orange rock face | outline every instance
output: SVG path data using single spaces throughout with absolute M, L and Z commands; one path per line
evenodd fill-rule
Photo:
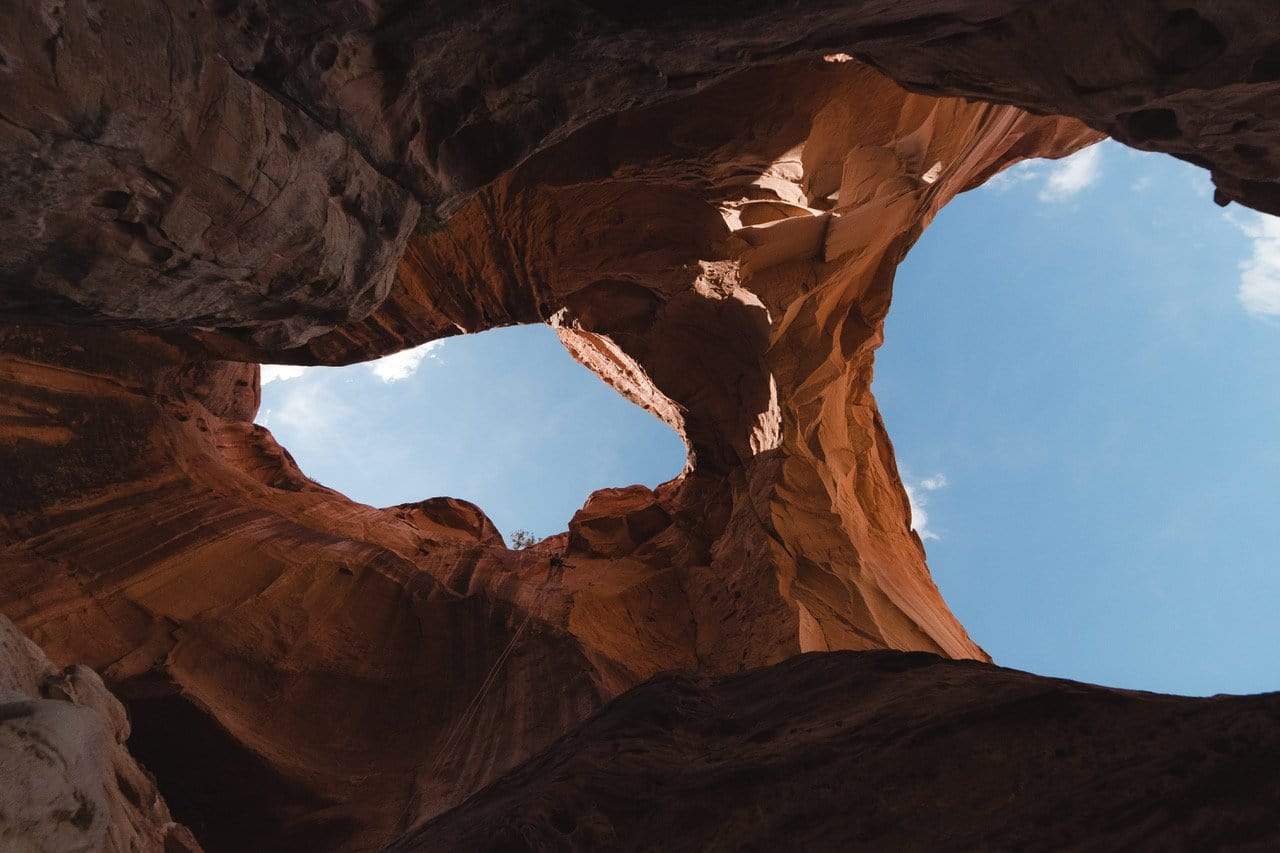
M 1271 210 L 1269 120 L 1280 84 L 1267 63 L 1280 34 L 1278 15 L 1251 3 L 1201 3 L 1172 14 L 1145 3 L 1113 14 L 1108 4 L 941 0 L 887 5 L 809 2 L 806 13 L 676 6 L 657 19 L 619 4 L 551 4 L 536 17 L 483 1 L 450 17 L 407 3 L 340 12 L 244 1 L 193 5 L 182 14 L 139 0 L 109 15 L 89 3 L 19 4 L 13 36 L 2 35 L 0 162 L 4 163 L 0 304 L 0 607 L 57 662 L 83 661 L 99 670 L 136 720 L 130 748 L 152 770 L 173 810 L 210 850 L 372 850 L 460 803 L 632 687 L 666 670 L 722 677 L 812 651 L 893 649 L 985 661 L 934 587 L 869 384 L 897 264 L 945 202 L 1025 157 L 1064 155 L 1101 138 L 1101 131 L 1211 166 L 1223 197 Z M 449 335 L 517 323 L 550 322 L 575 358 L 682 434 L 690 451 L 683 475 L 653 491 L 622 485 L 593 494 L 562 535 L 510 552 L 480 508 L 447 497 L 376 510 L 308 480 L 255 417 L 258 361 L 349 364 Z M 1068 20 L 1072 56 L 1054 61 L 1042 42 Z

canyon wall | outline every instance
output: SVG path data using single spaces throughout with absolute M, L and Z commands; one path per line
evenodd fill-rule
M 666 670 L 722 677 L 815 651 L 891 649 L 986 661 L 933 586 L 870 383 L 897 264 L 945 202 L 1023 158 L 1063 156 L 1108 134 L 1209 167 L 1221 201 L 1280 211 L 1274 184 L 1280 14 L 1251 3 L 998 2 L 668 4 L 642 11 L 627 4 L 556 2 L 527 14 L 507 5 L 346 4 L 16 2 L 0 44 L 0 161 L 4 183 L 0 261 L 0 609 L 60 664 L 80 662 L 99 670 L 134 719 L 130 748 L 154 774 L 170 806 L 208 849 L 374 850 L 465 800 L 629 689 Z M 552 324 L 575 358 L 679 432 L 689 449 L 685 473 L 655 490 L 625 484 L 593 494 L 560 536 L 510 552 L 480 508 L 446 497 L 378 510 L 311 482 L 255 418 L 259 361 L 345 365 L 451 335 L 534 321 Z
M 1268 850 L 1280 843 L 1274 808 L 1280 800 L 1280 694 L 1196 699 L 1103 688 L 922 654 L 869 652 L 803 655 L 767 669 L 720 679 L 668 674 L 634 689 L 544 752 L 452 811 L 410 832 L 389 849 L 397 851 L 478 850 L 650 850 L 658 837 L 664 850 L 1146 850 Z

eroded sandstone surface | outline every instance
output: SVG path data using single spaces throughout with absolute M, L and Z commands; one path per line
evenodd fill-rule
M 20 633 L 10 621 L 0 615 L 0 849 L 30 853 L 66 853 L 70 851 L 102 851 L 106 853 L 194 853 L 201 848 L 187 829 L 174 822 L 150 775 L 138 766 L 124 746 L 131 727 L 124 708 L 92 670 L 80 664 L 56 668 L 36 645 Z
M 153 771 L 170 806 L 209 850 L 376 850 L 512 770 L 625 691 L 666 670 L 722 677 L 815 651 L 893 649 L 985 661 L 933 585 L 869 381 L 898 262 L 947 200 L 1024 158 L 1063 156 L 1108 134 L 1209 167 L 1221 200 L 1276 210 L 1279 11 L 1254 2 L 1019 2 L 1015 0 L 674 4 L 646 9 L 611 3 L 353 4 L 67 0 L 12 3 L 0 40 L 0 510 L 0 607 L 56 661 L 95 667 L 135 720 L 130 749 Z M 575 358 L 682 434 L 690 451 L 684 474 L 655 490 L 623 485 L 593 494 L 563 534 L 510 552 L 480 508 L 444 497 L 378 510 L 310 481 L 255 418 L 259 361 L 343 365 L 450 335 L 533 321 L 551 323 Z

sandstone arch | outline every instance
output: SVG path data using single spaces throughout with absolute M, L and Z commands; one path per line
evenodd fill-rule
M 895 649 L 984 661 L 931 582 L 869 381 L 897 263 L 947 200 L 1027 156 L 1063 156 L 1107 134 L 1210 167 L 1220 196 L 1275 213 L 1273 44 L 1280 43 L 1280 14 L 1244 0 L 1185 4 L 1074 2 L 803 3 L 796 9 L 675 9 L 669 18 L 597 4 L 554 3 L 535 18 L 499 3 L 475 3 L 447 18 L 405 3 L 322 10 L 258 2 L 130 3 L 111 14 L 86 0 L 56 7 L 19 4 L 0 79 L 0 155 L 7 189 L 0 314 L 0 500 L 4 505 L 0 608 L 57 660 L 90 663 L 144 714 L 158 707 L 239 747 L 194 790 L 172 785 L 171 804 L 230 822 L 235 803 L 207 797 L 248 761 L 283 798 L 269 822 L 235 825 L 278 849 L 373 849 L 500 776 L 621 692 L 668 668 L 725 676 L 809 651 Z M 592 497 L 565 533 L 516 554 L 490 538 L 480 509 L 435 503 L 381 510 L 355 504 L 305 477 L 266 431 L 254 425 L 257 362 L 354 363 L 445 336 L 520 322 L 554 322 L 575 357 L 682 433 L 691 451 L 686 472 L 656 490 L 607 490 Z M 135 39 L 171 20 L 152 43 Z M 463 718 L 471 737 L 450 737 Z

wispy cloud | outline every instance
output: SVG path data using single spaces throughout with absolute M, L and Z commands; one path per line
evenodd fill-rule
M 417 347 L 392 354 L 368 363 L 369 368 L 375 376 L 387 383 L 401 381 L 414 375 L 427 357 L 436 358 L 432 353 L 443 341 L 432 341 Z
M 439 358 L 432 353 L 443 341 L 432 341 L 417 347 L 401 351 L 364 364 L 377 378 L 386 383 L 401 381 L 414 375 L 426 358 Z M 273 382 L 293 380 L 303 376 L 314 368 L 292 365 L 262 364 L 261 369 L 261 384 L 266 385 Z
M 949 484 L 945 474 L 939 473 L 933 476 L 913 481 L 909 478 L 904 479 L 904 486 L 908 497 L 911 514 L 911 526 L 923 540 L 935 540 L 941 537 L 929 527 L 929 518 L 925 507 L 928 502 L 928 493 L 944 488 Z
M 1280 218 L 1255 213 L 1248 220 L 1238 221 L 1239 226 L 1251 240 L 1251 256 L 1240 264 L 1240 284 L 1237 292 L 1239 300 L 1248 312 L 1256 316 L 1280 316 Z
M 934 491 L 945 487 L 949 484 L 945 474 L 939 473 L 931 477 L 920 480 L 920 486 L 928 491 Z
M 1038 199 L 1043 202 L 1054 203 L 1065 201 L 1075 196 L 1096 182 L 1101 175 L 1102 145 L 1094 145 L 1055 162 L 1039 159 L 1024 161 L 1013 166 L 989 180 L 986 186 L 998 192 L 1005 192 L 1022 185 L 1039 185 Z
M 1000 192 L 1006 192 L 1018 185 L 1040 180 L 1042 176 L 1042 162 L 1037 160 L 1025 160 L 999 173 L 986 182 L 985 187 Z
M 360 425 L 365 414 L 347 402 L 335 378 L 324 374 L 278 388 L 274 395 L 273 405 L 259 417 L 259 423 L 269 428 L 282 445 L 291 449 L 305 473 L 312 473 L 308 460 L 323 458 L 327 466 L 341 465 L 355 468 L 365 464 L 368 451 L 359 437 L 363 434 Z
M 261 384 L 265 385 L 277 381 L 286 381 L 301 377 L 308 368 L 302 366 L 288 365 L 262 364 L 261 369 Z
M 1101 174 L 1101 146 L 1094 145 L 1055 162 L 1047 171 L 1045 182 L 1038 196 L 1041 201 L 1050 202 L 1058 202 L 1073 197 L 1094 183 Z
M 1189 179 L 1196 194 L 1203 198 L 1208 198 L 1212 196 L 1215 188 L 1210 174 L 1208 170 L 1197 168 L 1190 168 L 1188 172 Z
M 310 437 L 317 437 L 328 430 L 334 422 L 350 413 L 350 409 L 331 388 L 329 382 L 320 381 L 304 383 L 281 392 L 274 405 L 263 414 L 261 421 L 273 428 L 308 433 Z

